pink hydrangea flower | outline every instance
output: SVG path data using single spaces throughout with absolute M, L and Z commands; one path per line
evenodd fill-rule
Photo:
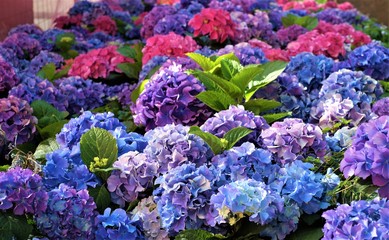
M 116 22 L 113 20 L 108 16 L 99 16 L 99 17 L 95 19 L 92 23 L 93 24 L 95 28 L 95 32 L 104 32 L 108 34 L 114 35 L 117 31 L 117 29 Z
M 189 36 L 184 37 L 171 32 L 167 35 L 155 35 L 147 39 L 146 44 L 142 51 L 143 53 L 142 63 L 144 64 L 148 62 L 152 58 L 158 55 L 165 56 L 169 56 L 180 57 L 185 55 L 185 53 L 192 52 L 199 48 L 196 42 Z
M 232 20 L 229 12 L 220 9 L 204 8 L 189 21 L 189 26 L 193 28 L 195 37 L 209 35 L 210 39 L 217 41 L 221 43 L 225 41 L 228 37 L 233 38 L 235 33 L 235 28 L 236 24 Z
M 157 0 L 157 4 L 164 5 L 173 5 L 180 2 L 180 0 Z

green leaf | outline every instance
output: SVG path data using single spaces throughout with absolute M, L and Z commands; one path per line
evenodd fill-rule
M 242 67 L 239 62 L 233 60 L 225 59 L 221 61 L 221 71 L 225 79 L 229 80 L 235 75 L 242 69 Z
M 282 105 L 280 102 L 274 100 L 262 99 L 253 99 L 243 104 L 246 110 L 248 110 L 252 112 L 257 115 L 258 115 L 262 112 L 264 112 L 273 109 Z
M 190 229 L 182 231 L 173 239 L 178 240 L 203 240 L 220 239 L 224 239 L 226 238 L 220 235 L 214 235 L 214 234 L 204 230 L 199 229 L 193 230 L 195 229 Z
M 266 120 L 268 124 L 270 124 L 278 120 L 286 117 L 291 116 L 292 113 L 290 112 L 284 112 L 280 113 L 272 114 L 263 115 L 262 117 Z
M 66 32 L 68 33 L 59 34 L 56 38 L 55 43 L 56 47 L 62 51 L 62 52 L 66 52 L 71 49 L 75 42 L 75 35 L 72 33 Z
M 317 239 L 318 240 L 322 238 L 323 236 L 322 227 L 311 228 L 307 228 L 307 227 L 305 228 L 298 228 L 297 231 L 288 236 L 288 238 L 286 239 L 293 240 L 313 240 Z
M 53 78 L 53 80 L 61 78 L 66 76 L 68 73 L 71 67 L 71 65 L 67 65 L 63 67 L 60 71 L 56 72 Z
M 215 65 L 211 59 L 207 57 L 197 53 L 191 52 L 193 53 L 186 53 L 187 56 L 198 64 L 204 71 L 208 71 L 212 69 L 214 66 Z
M 43 128 L 38 129 L 39 133 L 43 139 L 47 139 L 50 138 L 55 137 L 57 133 L 59 133 L 65 124 L 68 123 L 68 120 L 60 120 L 60 121 L 53 123 Z
M 96 113 L 112 112 L 113 113 L 116 115 L 117 115 L 121 107 L 121 106 L 117 99 L 116 99 L 109 102 L 103 106 L 96 108 L 92 110 L 91 111 L 91 112 Z
M 293 14 L 289 14 L 281 19 L 284 27 L 288 27 L 295 24 L 298 25 L 299 25 L 309 30 L 311 30 L 315 28 L 318 24 L 318 19 L 315 17 L 308 16 L 300 17 Z
M 230 105 L 232 105 L 236 104 L 234 99 L 223 93 L 215 91 L 205 91 L 200 93 L 195 97 L 197 98 L 205 104 L 211 108 L 217 111 L 228 109 Z
M 259 65 L 248 65 L 242 69 L 235 75 L 232 77 L 230 81 L 240 88 L 242 92 L 244 92 L 248 85 L 254 78 L 256 76 L 264 71 L 263 67 L 262 67 Z
M 139 65 L 134 63 L 121 63 L 116 66 L 126 75 L 126 76 L 133 79 L 137 79 L 139 78 L 139 74 L 141 70 L 141 66 L 140 68 Z
M 95 188 L 89 187 L 91 188 L 88 188 L 89 195 L 93 197 L 96 204 L 99 212 L 102 213 L 109 205 L 111 201 L 110 195 L 105 185 L 100 186 Z
M 10 165 L 1 165 L 0 168 L 0 172 L 5 172 L 9 169 Z
M 28 239 L 33 230 L 33 226 L 29 224 L 25 216 L 18 216 L 3 212 L 1 212 L 0 215 L 0 227 L 1 239 L 12 239 L 23 240 Z
M 51 124 L 59 121 L 64 119 L 69 114 L 66 112 L 61 112 L 59 111 L 54 107 L 50 104 L 43 100 L 37 100 L 31 103 L 31 107 L 33 108 L 33 114 L 38 120 L 38 126 L 42 128 Z
M 42 68 L 37 74 L 37 76 L 43 79 L 48 79 L 46 80 L 53 81 L 54 79 L 54 77 L 56 73 L 56 67 L 54 63 L 50 63 L 46 65 L 42 67 Z
M 246 102 L 249 101 L 256 91 L 264 87 L 268 84 L 275 80 L 284 70 L 285 69 L 287 64 L 286 62 L 278 61 L 272 61 L 274 62 L 269 62 L 262 65 L 263 69 L 264 69 L 262 73 L 258 75 L 256 75 L 254 80 L 249 83 L 249 89 L 246 93 L 245 96 Z
M 228 141 L 227 149 L 229 149 L 233 147 L 238 141 L 252 132 L 253 131 L 245 127 L 237 127 L 228 131 L 228 132 L 222 137 Z
M 34 155 L 35 159 L 39 160 L 40 159 L 45 159 L 47 153 L 50 153 L 58 149 L 59 149 L 59 145 L 56 140 L 55 138 L 50 138 L 41 142 L 36 149 Z
M 128 45 L 125 45 L 120 47 L 117 49 L 117 53 L 118 52 L 122 55 L 126 57 L 134 59 L 135 57 L 136 59 L 136 54 L 137 54 L 135 50 L 135 49 Z
M 136 101 L 141 93 L 144 91 L 146 85 L 149 81 L 150 80 L 145 80 L 141 82 L 137 87 L 137 88 L 132 91 L 131 95 L 131 99 L 133 103 L 136 103 Z
M 240 63 L 240 61 L 238 57 L 232 52 L 231 53 L 225 54 L 217 57 L 215 61 L 214 62 L 214 67 L 220 64 L 221 64 L 222 61 L 227 60 L 232 60 L 237 62 Z
M 198 126 L 193 126 L 191 127 L 190 128 L 189 133 L 194 134 L 198 136 L 204 140 L 209 146 L 215 155 L 221 153 L 223 150 L 223 145 L 221 139 L 220 139 L 212 134 L 207 132 L 203 132 Z
M 98 128 L 93 128 L 88 131 L 82 135 L 80 142 L 81 157 L 84 163 L 89 169 L 92 162 L 94 162 L 94 158 L 97 157 L 101 159 L 105 158 L 108 159 L 107 164 L 102 168 L 108 168 L 112 167 L 112 164 L 117 160 L 118 154 L 118 149 L 116 140 L 111 133 L 104 129 Z
M 194 75 L 202 82 L 203 82 L 207 89 L 208 90 L 216 90 L 220 92 L 222 91 L 223 92 L 227 94 L 231 97 L 233 98 L 240 97 L 242 94 L 241 90 L 234 84 L 230 82 L 229 81 L 209 72 L 204 72 L 197 70 L 196 72 L 196 69 Z M 211 85 L 210 87 L 208 86 Z

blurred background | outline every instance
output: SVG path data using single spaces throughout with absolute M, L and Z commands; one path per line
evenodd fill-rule
M 17 25 L 27 23 L 34 23 L 38 25 L 44 30 L 49 28 L 52 26 L 52 22 L 57 16 L 64 15 L 76 0 L 0 0 L 0 40 L 3 39 L 11 28 Z M 388 26 L 389 24 L 389 0 L 348 0 L 350 2 L 359 10 L 363 13 L 378 20 L 382 23 Z M 338 0 L 338 2 L 345 2 L 346 0 Z M 101 1 L 99 0 L 90 0 L 93 1 Z

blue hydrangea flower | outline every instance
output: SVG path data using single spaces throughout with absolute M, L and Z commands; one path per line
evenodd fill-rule
M 93 222 L 96 214 L 95 209 L 96 209 L 96 205 L 92 197 L 90 197 L 87 190 L 82 190 L 78 191 L 75 189 L 64 184 L 60 184 L 59 187 L 48 192 L 48 202 L 46 211 L 35 216 L 35 221 L 39 230 L 51 239 L 94 239 L 93 231 L 94 224 Z
M 168 32 L 173 32 L 179 35 L 184 35 L 189 32 L 190 32 L 191 28 L 187 25 L 190 19 L 190 17 L 184 14 L 179 13 L 175 13 L 177 14 L 168 15 L 159 20 L 157 24 L 155 25 L 154 30 L 154 34 L 159 34 L 166 35 L 170 33 Z
M 327 8 L 315 14 L 315 15 L 318 19 L 319 20 L 327 22 L 333 24 L 349 23 L 351 25 L 355 25 L 360 24 L 364 21 L 368 20 L 367 16 L 363 15 L 358 11 L 355 9 L 347 10 L 343 10 L 336 8 Z
M 170 124 L 163 127 L 158 127 L 145 133 L 145 137 L 148 141 L 148 144 L 145 149 L 144 152 L 150 159 L 158 163 L 160 167 L 158 172 L 163 173 L 170 171 L 180 165 L 187 163 L 193 163 L 199 166 L 207 162 L 212 156 L 212 152 L 206 143 L 199 137 L 197 135 L 189 134 L 189 127 L 178 125 Z
M 56 69 L 60 68 L 61 66 L 64 62 L 64 60 L 62 56 L 56 53 L 50 52 L 46 50 L 43 50 L 36 56 L 31 60 L 28 71 L 29 73 L 36 74 L 46 65 L 50 63 L 52 63 L 55 65 Z
M 161 65 L 168 60 L 168 57 L 166 56 L 161 56 L 157 55 L 150 59 L 147 63 L 142 66 L 142 69 L 139 75 L 139 80 L 145 80 L 146 78 L 150 73 L 153 69 Z
M 250 46 L 250 45 L 251 44 L 242 42 L 234 46 L 230 45 L 228 45 L 218 51 L 217 55 L 223 55 L 232 52 L 237 56 L 240 61 L 240 63 L 244 66 L 251 64 L 262 64 L 267 62 L 268 61 L 263 51 L 259 48 Z
M 108 239 L 112 240 L 121 239 L 127 239 L 140 240 L 144 238 L 133 224 L 133 223 L 127 214 L 125 210 L 118 208 L 111 212 L 111 208 L 106 208 L 103 215 L 98 215 L 96 218 L 97 231 L 96 229 L 94 236 L 96 240 L 104 240 Z
M 18 33 L 16 33 L 6 37 L 2 43 L 2 47 L 12 49 L 14 52 L 16 57 L 20 59 L 25 59 L 29 60 L 33 58 L 35 56 L 39 54 L 42 49 L 39 41 L 31 37 L 26 33 L 22 32 Z
M 356 127 L 350 128 L 346 126 L 336 131 L 334 135 L 329 137 L 328 133 L 326 137 L 327 144 L 331 150 L 331 151 L 338 152 L 348 148 L 352 143 L 352 138 L 356 131 Z
M 34 38 L 35 39 L 39 39 L 39 38 L 43 33 L 42 29 L 38 26 L 34 24 L 22 24 L 12 28 L 8 33 L 8 36 L 11 36 L 12 34 L 19 33 L 25 33 Z

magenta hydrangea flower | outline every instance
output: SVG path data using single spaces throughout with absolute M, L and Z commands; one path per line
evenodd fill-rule
M 46 210 L 47 205 L 48 195 L 44 188 L 41 176 L 40 176 L 29 169 L 23 169 L 19 167 L 10 169 L 5 172 L 0 172 L 0 210 L 6 210 L 11 209 L 15 215 L 34 214 L 38 214 Z
M 144 125 L 147 131 L 158 126 L 164 126 L 168 124 L 197 125 L 201 124 L 212 114 L 212 110 L 199 100 L 195 96 L 204 90 L 204 86 L 197 79 L 190 75 L 188 75 L 182 71 L 182 65 L 174 65 L 162 70 L 157 74 L 153 75 L 148 84 L 146 84 L 145 89 L 140 95 L 132 109 L 134 116 L 134 122 L 138 125 Z
M 32 115 L 33 110 L 30 106 L 27 101 L 18 98 L 13 96 L 9 96 L 8 98 L 0 98 L 0 129 L 5 132 L 6 139 L 12 143 L 14 143 L 17 145 L 24 143 L 30 140 L 33 136 L 36 130 L 35 126 L 38 122 L 36 117 Z
M 277 160 L 283 164 L 289 163 L 294 161 L 297 159 L 305 158 L 309 156 L 317 157 L 322 159 L 326 153 L 327 149 L 327 145 L 320 128 L 312 124 L 306 124 L 301 119 L 293 118 L 288 118 L 280 122 L 273 123 L 271 127 L 262 131 L 261 137 L 263 138 L 263 142 L 267 149 L 275 154 Z

